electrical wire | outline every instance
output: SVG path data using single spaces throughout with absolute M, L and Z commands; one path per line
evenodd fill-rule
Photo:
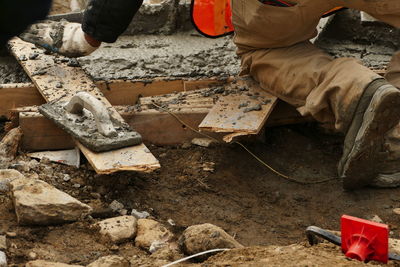
M 247 152 L 255 159 L 261 164 L 267 168 L 278 176 L 292 182 L 303 185 L 311 185 L 324 183 L 329 182 L 333 180 L 336 180 L 336 178 L 330 178 L 318 181 L 306 182 L 308 181 L 302 181 L 288 176 L 284 174 L 283 174 L 272 167 L 256 155 L 249 149 L 244 145 L 238 141 L 234 141 L 233 143 L 238 145 L 244 149 Z M 170 115 L 172 116 L 179 122 L 194 132 L 203 136 L 209 138 L 218 143 L 222 143 L 221 141 L 207 134 L 203 133 L 184 122 L 184 121 L 175 114 L 169 110 L 159 105 L 154 101 L 152 101 L 152 104 L 156 107 L 166 112 Z

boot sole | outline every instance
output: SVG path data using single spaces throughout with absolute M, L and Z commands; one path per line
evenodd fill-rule
M 378 156 L 383 140 L 383 135 L 400 122 L 400 91 L 392 86 L 384 86 L 376 91 L 363 117 L 363 121 L 355 139 L 354 144 L 343 165 L 342 170 L 340 175 L 343 179 L 343 187 L 346 189 L 355 189 L 369 184 L 375 177 L 378 173 L 376 167 Z

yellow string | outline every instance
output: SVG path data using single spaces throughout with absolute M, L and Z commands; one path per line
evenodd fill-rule
M 337 179 L 335 178 L 330 178 L 323 180 L 311 182 L 301 181 L 288 176 L 276 170 L 252 152 L 246 146 L 241 143 L 237 141 L 232 142 L 238 145 L 244 149 L 246 151 L 255 159 L 264 166 L 277 175 L 289 181 L 300 184 L 304 185 L 319 184 L 328 182 Z M 175 114 L 170 111 L 167 109 L 157 104 L 156 102 L 152 101 L 152 104 L 158 108 L 166 112 L 172 116 L 183 125 L 185 126 L 194 132 L 198 134 L 211 139 L 218 143 L 222 143 L 221 141 L 209 135 L 199 131 L 186 123 Z

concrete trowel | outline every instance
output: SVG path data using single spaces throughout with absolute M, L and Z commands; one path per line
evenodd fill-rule
M 68 101 L 56 100 L 45 104 L 39 107 L 39 112 L 49 119 L 56 123 L 56 125 L 63 129 L 86 147 L 94 152 L 103 152 L 140 144 L 142 141 L 141 135 L 131 129 L 129 125 L 114 118 L 105 105 L 94 96 L 86 92 L 79 92 Z

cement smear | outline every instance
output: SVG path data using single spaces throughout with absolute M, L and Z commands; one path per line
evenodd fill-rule
M 14 58 L 7 56 L 3 57 L 0 57 L 0 84 L 11 83 L 26 83 L 31 82 L 29 78 L 25 73 L 22 68 L 17 62 Z
M 79 61 L 84 69 L 96 80 L 105 79 L 128 79 L 162 77 L 208 77 L 217 76 L 219 77 L 237 75 L 239 71 L 240 65 L 239 59 L 235 53 L 235 46 L 230 37 L 226 37 L 219 39 L 209 39 L 201 36 L 193 31 L 166 36 L 164 35 L 151 35 L 123 36 L 114 44 L 106 44 L 90 56 L 80 58 Z
M 400 48 L 400 30 L 379 22 L 366 24 L 361 24 L 361 14 L 357 11 L 349 10 L 347 11 L 338 13 L 320 35 L 315 44 L 335 57 L 354 57 L 361 60 L 364 65 L 373 68 L 383 69 L 390 60 L 392 55 Z

